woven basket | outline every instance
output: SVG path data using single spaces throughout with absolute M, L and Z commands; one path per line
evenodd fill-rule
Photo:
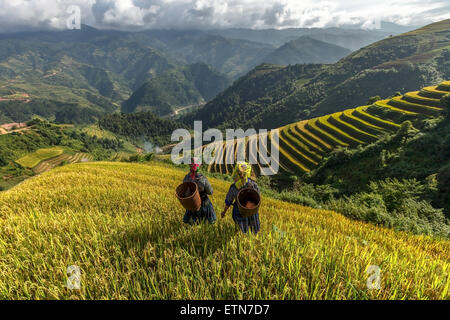
M 176 188 L 176 196 L 184 208 L 190 211 L 196 212 L 196 211 L 200 210 L 201 206 L 201 199 L 199 193 L 197 184 L 193 182 L 185 182 L 181 184 Z
M 261 200 L 260 196 L 257 191 L 251 188 L 247 188 L 240 190 L 237 196 L 237 203 L 240 214 L 244 217 L 248 217 L 252 216 L 257 213 L 260 206 Z M 253 205 L 249 204 L 249 202 L 254 204 Z

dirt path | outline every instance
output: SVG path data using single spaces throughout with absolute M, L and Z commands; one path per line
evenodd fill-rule
M 27 127 L 26 128 L 22 128 L 14 130 L 8 131 L 7 131 L 3 129 L 4 130 L 3 134 L 0 128 L 0 135 L 5 134 L 18 133 L 26 131 L 28 131 L 31 129 Z
M 15 132 L 21 132 L 29 129 L 26 124 L 27 123 L 7 123 L 9 124 L 4 124 L 0 125 L 0 135 L 5 134 L 7 134 Z M 15 126 L 17 129 L 12 130 Z
M 181 107 L 175 110 L 174 111 L 173 113 L 168 116 L 171 117 L 178 115 L 181 111 L 195 107 L 200 107 L 206 104 L 204 104 L 204 103 L 202 104 L 195 104 Z
M 56 75 L 58 73 L 54 72 L 51 74 L 43 76 L 43 78 L 48 78 Z
M 0 97 L 0 102 L 5 101 L 22 101 L 26 103 L 29 103 L 31 100 L 30 95 L 27 93 L 19 93 L 21 94 L 17 94 L 23 96 L 20 98 L 6 98 Z

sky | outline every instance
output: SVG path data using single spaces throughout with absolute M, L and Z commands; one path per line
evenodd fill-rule
M 450 19 L 450 1 L 446 0 L 327 0 L 177 0 L 0 0 L 0 32 L 7 32 L 40 29 L 67 29 L 67 20 L 73 21 L 73 11 L 67 11 L 75 6 L 80 9 L 81 23 L 100 28 L 110 28 L 127 30 L 138 29 L 209 29 L 232 28 L 252 28 L 257 29 L 299 27 L 329 27 L 356 24 L 369 28 L 381 20 L 404 25 L 418 26 L 445 19 Z

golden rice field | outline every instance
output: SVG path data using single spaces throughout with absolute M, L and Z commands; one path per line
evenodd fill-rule
M 279 151 L 281 171 L 286 171 L 292 173 L 305 173 L 315 169 L 319 164 L 324 155 L 337 147 L 355 147 L 359 145 L 365 145 L 373 142 L 386 133 L 394 132 L 400 128 L 400 124 L 371 113 L 369 106 L 360 106 L 320 117 L 302 121 L 279 128 Z M 443 109 L 439 99 L 444 95 L 450 93 L 450 81 L 445 81 L 436 86 L 426 87 L 419 91 L 410 92 L 388 99 L 376 101 L 374 105 L 393 113 L 414 117 L 429 116 L 439 116 Z M 227 168 L 230 164 L 226 152 L 221 151 L 216 156 L 216 160 L 221 159 L 223 165 L 213 164 L 208 167 L 208 171 L 213 172 L 228 173 Z M 256 171 L 260 170 L 260 163 L 253 166 Z M 234 155 L 234 162 L 238 159 Z
M 257 236 L 236 233 L 230 215 L 212 225 L 187 226 L 182 223 L 183 210 L 174 195 L 174 190 L 186 173 L 163 164 L 135 164 L 99 162 L 76 164 L 60 167 L 28 180 L 8 191 L 0 193 L 0 299 L 7 299 L 445 299 L 449 299 L 450 241 L 433 239 L 427 236 L 415 236 L 348 219 L 334 212 L 313 209 L 264 197 L 260 213 L 262 229 Z M 217 214 L 223 209 L 223 202 L 229 184 L 221 180 L 211 179 L 215 192 L 212 198 Z M 76 264 L 81 270 L 80 290 L 72 290 L 66 287 L 67 267 Z M 367 289 L 367 271 L 370 265 L 380 266 L 381 289 Z

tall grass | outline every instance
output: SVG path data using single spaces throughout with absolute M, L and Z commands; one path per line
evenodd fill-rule
M 31 179 L 8 191 L 0 193 L 0 299 L 218 299 L 448 299 L 450 242 L 425 236 L 415 236 L 351 220 L 331 211 L 317 210 L 264 197 L 260 213 L 263 230 L 256 236 L 236 233 L 230 216 L 211 225 L 186 226 L 182 222 L 183 211 L 174 195 L 174 190 L 186 173 L 163 164 L 88 163 L 65 166 Z M 68 265 L 77 265 L 82 269 L 81 290 L 71 290 L 65 287 Z M 211 178 L 216 193 L 211 197 L 217 213 L 221 211 L 229 183 Z M 371 264 L 381 267 L 381 290 L 369 290 L 366 286 L 367 276 L 366 271 Z

